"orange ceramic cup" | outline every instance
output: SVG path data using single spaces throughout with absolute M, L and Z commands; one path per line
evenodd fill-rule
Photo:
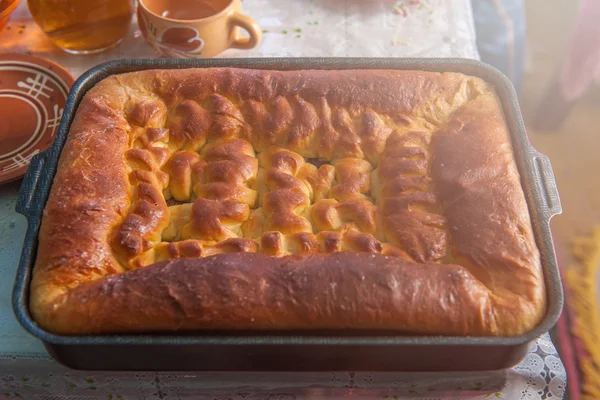
M 212 57 L 229 48 L 244 49 L 249 49 L 257 46 L 261 39 L 261 31 L 259 25 L 250 17 L 241 13 L 241 0 L 139 0 L 138 11 L 138 18 L 141 31 L 148 42 L 158 50 L 168 57 L 181 58 L 201 58 Z M 248 32 L 249 37 L 242 37 L 240 33 L 240 27 Z

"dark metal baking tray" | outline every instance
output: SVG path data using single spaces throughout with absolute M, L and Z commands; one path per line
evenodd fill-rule
M 528 141 L 516 94 L 510 81 L 494 68 L 475 60 L 453 59 L 278 58 L 274 59 L 143 60 L 122 60 L 105 63 L 93 68 L 80 77 L 72 87 L 55 142 L 50 149 L 34 157 L 23 181 L 16 210 L 27 217 L 28 226 L 13 293 L 13 309 L 19 321 L 27 331 L 42 340 L 50 354 L 58 361 L 72 368 L 98 370 L 269 370 L 275 371 L 340 370 L 386 371 L 417 370 L 492 370 L 514 366 L 525 356 L 532 341 L 553 326 L 559 318 L 563 304 L 563 293 L 549 223 L 551 217 L 562 212 L 554 177 L 548 158 L 535 150 Z M 477 337 L 411 336 L 377 332 L 346 333 L 342 332 L 198 332 L 175 334 L 154 333 L 94 336 L 59 336 L 43 330 L 36 325 L 29 311 L 28 302 L 30 281 L 36 254 L 38 232 L 42 213 L 56 172 L 58 160 L 78 105 L 87 91 L 97 83 L 110 75 L 147 69 L 179 69 L 191 68 L 226 67 L 279 70 L 330 69 L 370 69 L 421 70 L 443 72 L 459 72 L 480 77 L 494 85 L 501 99 L 510 129 L 516 158 L 532 220 L 536 241 L 541 253 L 548 299 L 547 315 L 537 327 L 524 335 L 515 337 Z

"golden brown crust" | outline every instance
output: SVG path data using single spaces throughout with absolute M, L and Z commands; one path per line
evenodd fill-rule
M 88 92 L 75 115 L 44 214 L 31 294 L 31 310 L 42 328 L 65 334 L 191 329 L 390 329 L 412 333 L 458 335 L 517 335 L 532 329 L 545 314 L 545 293 L 540 261 L 501 106 L 492 88 L 479 79 L 462 75 L 407 71 L 266 71 L 223 69 L 147 71 L 109 77 Z
M 278 258 L 257 254 L 222 254 L 202 259 L 186 258 L 161 262 L 143 269 L 115 275 L 78 286 L 64 297 L 61 311 L 51 313 L 55 329 L 61 331 L 96 333 L 122 331 L 139 331 L 140 326 L 153 331 L 210 327 L 214 329 L 325 329 L 329 328 L 378 329 L 384 328 L 417 333 L 444 332 L 450 335 L 486 335 L 495 325 L 493 308 L 487 289 L 463 268 L 455 265 L 432 264 L 416 265 L 398 258 L 373 254 L 336 253 L 329 255 L 297 255 Z

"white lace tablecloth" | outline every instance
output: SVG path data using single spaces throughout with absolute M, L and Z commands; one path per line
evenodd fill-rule
M 220 57 L 283 57 L 316 56 L 353 57 L 455 57 L 478 58 L 470 0 L 423 0 L 412 6 L 413 0 L 396 1 L 390 0 L 242 0 L 244 12 L 256 19 L 263 29 L 263 41 L 257 48 L 250 50 L 226 50 Z M 120 46 L 107 52 L 92 56 L 72 56 L 57 50 L 34 24 L 26 7 L 26 0 L 21 0 L 6 29 L 0 33 L 0 51 L 24 53 L 28 52 L 51 59 L 66 67 L 76 76 L 93 66 L 105 61 L 122 58 L 151 58 L 159 55 L 141 38 L 136 24 Z M 403 6 L 396 10 L 396 4 Z
M 517 367 L 506 371 L 467 373 L 375 373 L 363 372 L 309 373 L 236 373 L 110 372 L 84 372 L 69 370 L 56 364 L 48 359 L 0 359 L 0 384 L 0 390 L 9 398 L 18 398 L 46 400 L 102 400 L 150 399 L 273 400 L 344 399 L 348 398 L 401 400 L 406 399 L 434 400 L 561 399 L 565 389 L 566 379 L 564 368 L 548 335 L 539 338 L 524 361 Z
M 0 186 L 0 398 L 52 400 L 199 399 L 216 399 L 220 400 L 356 398 L 443 400 L 500 399 L 539 399 L 562 398 L 566 383 L 565 370 L 548 335 L 540 337 L 523 362 L 510 370 L 487 373 L 246 373 L 208 373 L 86 372 L 69 370 L 51 360 L 40 343 L 21 328 L 13 316 L 10 304 L 11 291 L 26 226 L 25 219 L 14 212 L 19 182 Z M 263 41 L 259 47 L 249 51 L 227 50 L 222 57 L 305 56 L 414 57 L 456 57 L 477 58 L 470 0 L 425 0 L 420 2 L 348 0 L 243 0 L 244 11 L 256 19 L 265 31 Z M 0 33 L 0 52 L 31 53 L 52 59 L 67 67 L 76 77 L 89 68 L 101 62 L 114 59 L 157 57 L 154 51 L 140 38 L 136 24 L 120 46 L 108 52 L 95 56 L 73 56 L 64 54 L 53 47 L 31 20 L 25 0 L 21 4 L 7 26 L 11 28 Z M 394 11 L 395 4 L 403 6 L 401 11 Z

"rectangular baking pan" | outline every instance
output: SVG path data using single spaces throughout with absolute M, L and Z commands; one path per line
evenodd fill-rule
M 51 355 L 58 361 L 71 368 L 93 370 L 209 370 L 315 371 L 322 370 L 409 371 L 491 370 L 511 367 L 520 362 L 526 354 L 532 341 L 553 326 L 559 318 L 563 304 L 563 293 L 549 225 L 551 217 L 562 212 L 554 177 L 548 158 L 535 150 L 528 141 L 516 94 L 510 81 L 496 69 L 478 61 L 458 59 L 312 58 L 257 59 L 159 60 L 122 60 L 105 63 L 93 68 L 80 77 L 71 89 L 56 139 L 51 148 L 33 158 L 23 181 L 16 209 L 29 221 L 13 293 L 13 309 L 19 321 L 27 331 L 42 341 Z M 43 210 L 56 172 L 58 160 L 78 105 L 88 90 L 101 80 L 111 75 L 148 69 L 179 69 L 191 68 L 226 67 L 279 70 L 332 69 L 368 69 L 421 70 L 443 72 L 459 72 L 480 77 L 494 85 L 501 99 L 510 130 L 516 159 L 532 220 L 536 241 L 541 253 L 548 299 L 547 315 L 535 329 L 519 337 L 479 337 L 411 336 L 388 332 L 363 332 L 351 334 L 347 332 L 216 332 L 156 333 L 92 336 L 59 336 L 40 329 L 33 320 L 28 307 L 29 287 L 36 255 L 37 237 Z

